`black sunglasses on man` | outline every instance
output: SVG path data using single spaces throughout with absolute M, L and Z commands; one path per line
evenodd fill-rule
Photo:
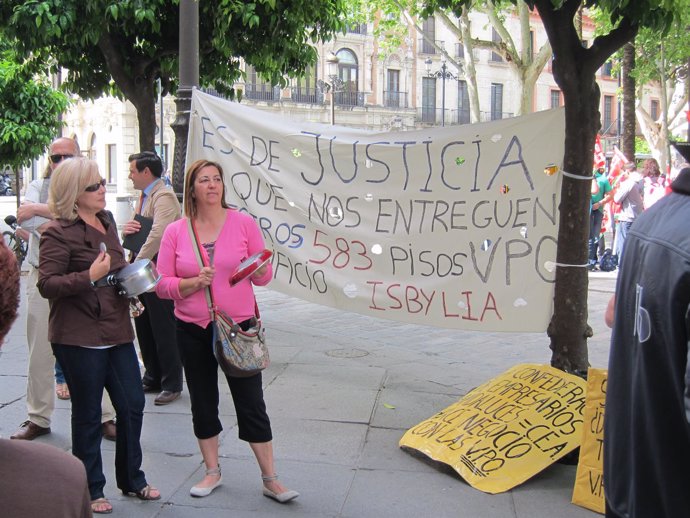
M 49 160 L 50 158 L 51 163 L 56 164 L 60 162 L 64 159 L 71 158 L 75 157 L 74 156 L 73 154 L 51 154 L 53 155 L 49 155 Z

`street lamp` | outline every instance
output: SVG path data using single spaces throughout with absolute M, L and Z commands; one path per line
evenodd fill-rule
M 326 58 L 329 80 L 330 78 L 330 89 L 331 93 L 330 104 L 330 124 L 335 125 L 335 101 L 334 97 L 336 92 L 336 81 L 339 80 L 338 71 L 339 58 L 330 50 Z
M 179 0 L 179 11 L 179 84 L 175 100 L 176 108 L 176 118 L 171 125 L 175 134 L 175 140 L 173 170 L 173 188 L 181 201 L 184 187 L 184 177 L 192 95 L 193 88 L 199 86 L 199 0 Z
M 326 72 L 329 80 L 329 82 L 318 79 L 317 86 L 322 93 L 329 92 L 331 93 L 330 102 L 330 124 L 335 125 L 335 93 L 338 92 L 343 91 L 344 82 L 341 78 L 340 80 L 338 67 L 340 60 L 332 51 L 329 51 L 325 59 L 327 66 Z
M 440 70 L 433 72 L 431 70 L 432 61 L 430 57 L 425 60 L 425 62 L 427 77 L 442 78 L 442 126 L 445 126 L 445 85 L 446 79 L 453 79 L 457 80 L 459 78 L 453 74 L 448 70 L 445 58 L 442 61 Z

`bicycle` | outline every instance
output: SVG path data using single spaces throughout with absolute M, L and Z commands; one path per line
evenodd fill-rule
M 17 236 L 16 231 L 18 227 L 16 217 L 13 215 L 9 215 L 4 218 L 5 223 L 13 230 L 3 232 L 3 239 L 6 245 L 12 250 L 16 257 L 18 266 L 21 269 L 22 264 L 27 254 L 29 244 Z

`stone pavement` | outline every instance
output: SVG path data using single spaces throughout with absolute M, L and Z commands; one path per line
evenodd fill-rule
M 259 470 L 248 446 L 238 440 L 234 412 L 227 385 L 222 384 L 221 409 L 224 428 L 220 439 L 224 484 L 206 499 L 190 498 L 188 489 L 204 475 L 201 459 L 192 430 L 188 394 L 166 407 L 154 407 L 152 394 L 148 394 L 142 439 L 146 479 L 161 490 L 162 498 L 159 502 L 143 502 L 120 495 L 114 483 L 114 444 L 104 441 L 102 446 L 107 483 L 105 493 L 114 505 L 114 516 L 141 517 L 338 517 L 536 518 L 594 518 L 597 514 L 570 503 L 576 467 L 556 463 L 512 491 L 492 496 L 473 489 L 449 469 L 444 470 L 401 450 L 397 443 L 406 430 L 449 405 L 476 386 L 518 363 L 550 363 L 547 334 L 483 333 L 439 329 L 380 320 L 315 305 L 265 289 L 256 290 L 269 340 L 273 364 L 264 373 L 265 396 L 273 428 L 277 471 L 286 485 L 299 491 L 300 499 L 283 506 L 262 496 Z M 26 417 L 25 398 L 27 353 L 24 310 L 9 335 L 0 359 L 0 436 L 8 437 Z M 589 307 L 591 324 L 595 333 L 590 342 L 590 362 L 593 367 L 607 368 L 610 332 L 603 323 L 603 312 L 615 285 L 615 273 L 594 272 L 590 274 Z M 57 401 L 51 434 L 36 440 L 70 450 L 69 401 Z

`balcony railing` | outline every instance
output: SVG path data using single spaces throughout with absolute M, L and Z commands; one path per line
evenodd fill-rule
M 276 101 L 280 100 L 280 87 L 273 87 L 268 84 L 259 84 L 247 83 L 245 86 L 244 98 L 261 101 Z
M 433 55 L 438 53 L 436 47 L 425 38 L 421 37 L 418 41 L 418 48 L 420 54 L 429 54 Z M 436 45 L 443 48 L 443 41 L 435 41 Z
M 464 51 L 463 43 L 455 43 L 455 58 L 463 63 L 465 59 Z M 480 56 L 479 53 L 479 49 L 474 48 L 472 52 L 473 61 L 478 61 Z
M 445 125 L 454 125 L 469 124 L 471 120 L 469 109 L 463 109 L 459 110 L 446 108 L 445 115 Z M 420 122 L 430 124 L 441 124 L 442 120 L 442 110 L 439 108 L 426 108 L 422 107 L 417 109 L 416 119 Z M 480 114 L 480 122 L 486 122 L 495 120 L 511 118 L 515 114 L 508 112 L 499 112 L 495 113 L 483 111 Z
M 407 92 L 393 91 L 383 91 L 383 106 L 390 108 L 408 108 Z
M 293 102 L 309 104 L 321 104 L 324 100 L 324 96 L 321 90 L 316 88 L 292 87 L 291 92 L 291 99 Z
M 367 26 L 366 22 L 361 24 L 357 24 L 350 26 L 347 27 L 347 32 L 351 34 L 355 34 L 366 35 L 367 33 Z
M 334 101 L 336 105 L 341 106 L 351 107 L 358 106 L 364 106 L 364 93 L 356 91 L 339 91 L 335 93 Z
M 618 118 L 609 118 L 605 117 L 602 121 L 602 126 L 600 132 L 603 135 L 618 135 L 619 133 L 618 122 Z
M 497 111 L 493 112 L 489 111 L 490 112 L 481 111 L 480 116 L 481 122 L 511 118 L 515 115 L 511 112 L 507 112 Z

